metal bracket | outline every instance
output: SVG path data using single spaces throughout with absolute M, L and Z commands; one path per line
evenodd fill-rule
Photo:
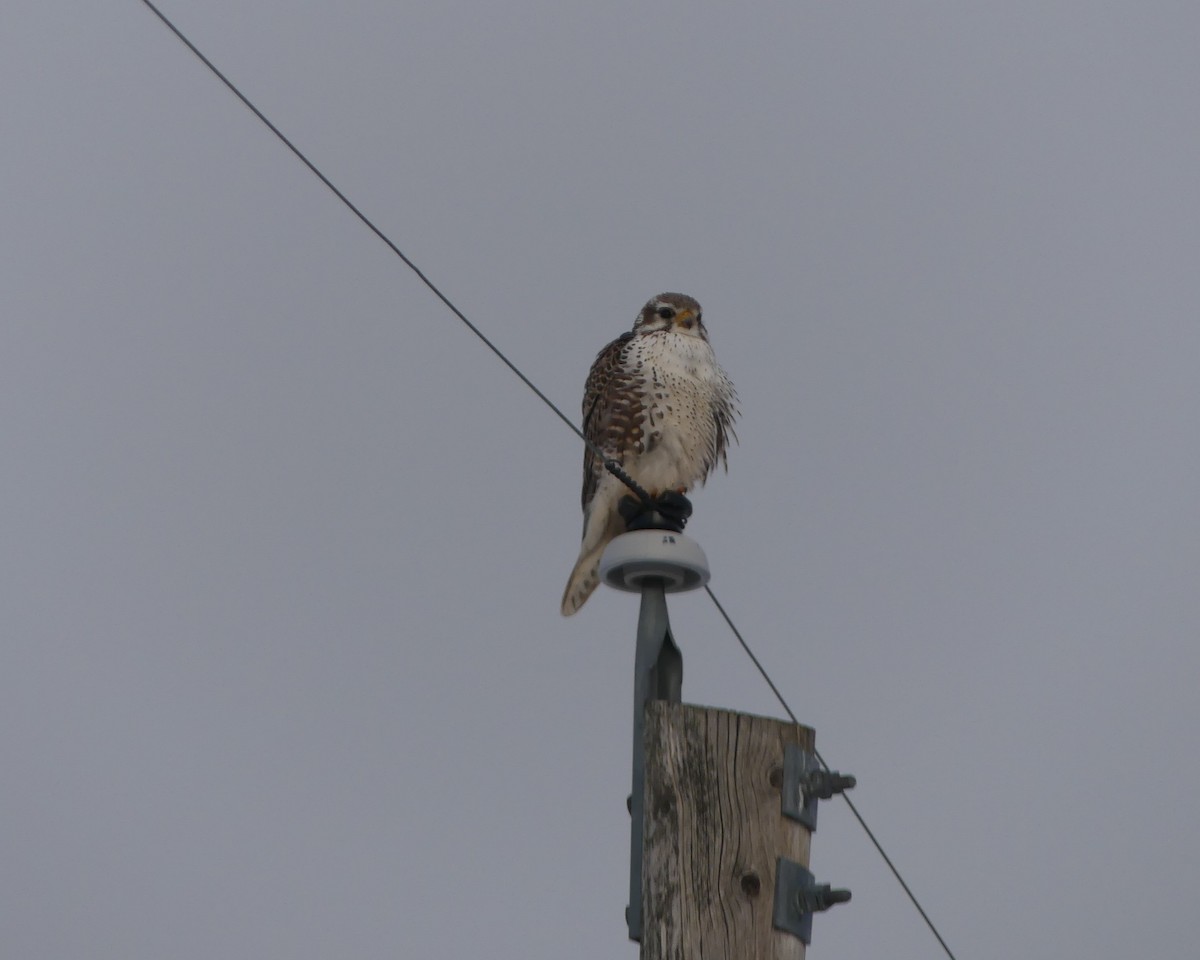
M 790 933 L 797 937 L 807 946 L 811 941 L 812 918 L 814 913 L 821 912 L 838 903 L 848 902 L 851 898 L 851 891 L 843 889 L 834 889 L 828 884 L 816 884 L 813 874 L 800 864 L 781 857 L 776 863 L 775 894 L 773 909 L 773 928 Z
M 630 940 L 642 940 L 642 883 L 645 773 L 644 719 L 647 702 L 654 700 L 681 702 L 683 659 L 671 633 L 665 594 L 698 589 L 708 582 L 710 575 L 706 557 L 698 544 L 679 531 L 692 507 L 682 495 L 662 496 L 655 501 L 658 518 L 668 529 L 646 528 L 642 517 L 637 529 L 614 538 L 606 547 L 598 565 L 602 580 L 615 588 L 641 594 L 635 656 L 632 768 L 632 791 L 627 804 L 631 815 L 630 899 L 625 912 Z M 619 511 L 628 523 L 641 509 L 635 502 L 632 509 Z
M 650 700 L 681 701 L 683 663 L 682 655 L 672 636 L 665 597 L 664 580 L 648 577 L 641 584 L 641 602 L 635 656 L 635 680 L 632 772 L 632 791 L 628 805 L 631 818 L 630 897 L 625 913 L 630 940 L 640 942 L 642 933 L 642 878 L 645 774 L 644 721 L 646 705 Z
M 856 778 L 850 775 L 843 775 L 835 771 L 826 771 L 816 755 L 793 744 L 785 748 L 783 785 L 781 803 L 783 815 L 799 822 L 811 832 L 816 830 L 818 801 L 829 798 L 855 786 Z

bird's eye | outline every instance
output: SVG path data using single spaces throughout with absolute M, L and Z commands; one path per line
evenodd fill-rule
M 674 318 L 676 314 L 674 308 L 667 306 L 660 306 L 656 312 L 659 317 L 665 320 L 670 320 Z

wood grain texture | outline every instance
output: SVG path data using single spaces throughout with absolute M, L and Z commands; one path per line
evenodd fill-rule
M 772 929 L 775 861 L 779 855 L 808 866 L 810 835 L 801 825 L 781 815 L 783 751 L 789 743 L 812 749 L 813 729 L 776 720 L 685 704 L 654 701 L 647 706 L 642 960 L 804 960 L 804 945 L 795 937 Z

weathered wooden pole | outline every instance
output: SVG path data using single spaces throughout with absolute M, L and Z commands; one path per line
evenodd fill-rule
M 687 704 L 658 701 L 648 703 L 645 726 L 646 777 L 644 837 L 642 960 L 803 960 L 806 945 L 800 937 L 773 925 L 777 864 L 781 857 L 806 868 L 809 862 L 810 832 L 803 824 L 782 814 L 785 754 L 789 745 L 811 753 L 814 731 L 792 723 Z

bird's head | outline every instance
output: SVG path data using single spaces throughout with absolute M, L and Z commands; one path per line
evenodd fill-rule
M 643 334 L 664 331 L 673 331 L 680 334 L 707 340 L 707 334 L 702 322 L 702 313 L 700 305 L 696 300 L 689 296 L 677 293 L 663 293 L 651 299 L 643 308 L 634 325 L 634 334 Z

